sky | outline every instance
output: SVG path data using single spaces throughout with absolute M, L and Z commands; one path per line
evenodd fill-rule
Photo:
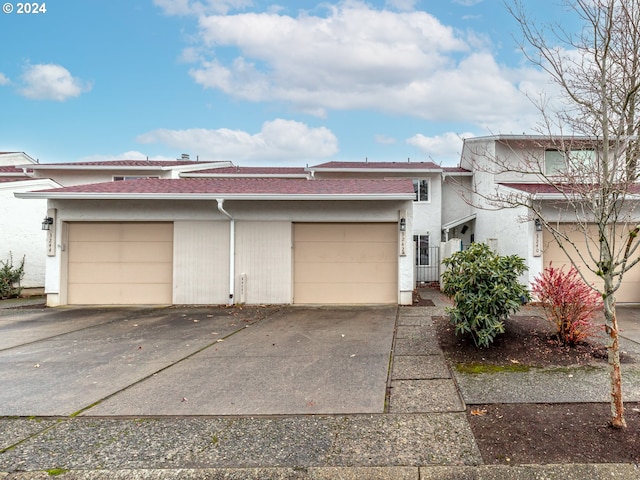
M 459 160 L 463 137 L 531 133 L 540 115 L 527 95 L 549 89 L 549 78 L 526 61 L 519 49 L 519 27 L 500 0 L 372 0 L 368 1 L 262 0 L 54 0 L 27 4 L 1 0 L 0 34 L 0 152 L 23 152 L 43 163 L 129 159 L 175 159 L 184 154 L 201 161 L 230 161 L 239 166 L 306 166 L 332 161 L 429 161 L 453 167 Z M 556 0 L 522 0 L 540 22 L 563 21 L 564 10 Z

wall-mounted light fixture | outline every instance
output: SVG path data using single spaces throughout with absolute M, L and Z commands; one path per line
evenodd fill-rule
M 466 225 L 464 225 L 461 230 L 461 233 L 464 234 L 468 231 L 468 226 Z
M 53 218 L 49 216 L 45 216 L 42 222 L 42 230 L 48 231 L 50 230 L 52 225 L 53 225 L 54 220 Z
M 400 218 L 399 225 L 399 230 L 403 232 L 406 231 L 406 219 L 404 218 Z
M 536 218 L 534 222 L 535 226 L 535 231 L 540 232 L 543 230 L 542 224 L 540 220 L 541 219 Z

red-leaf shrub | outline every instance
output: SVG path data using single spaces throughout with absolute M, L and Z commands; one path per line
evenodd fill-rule
M 571 345 L 585 341 L 596 335 L 601 326 L 591 323 L 595 315 L 602 310 L 603 303 L 601 295 L 584 282 L 576 268 L 572 266 L 568 272 L 564 272 L 562 268 L 555 268 L 549 265 L 534 281 L 532 285 L 532 292 L 541 303 L 550 322 L 555 326 L 559 340 L 563 343 Z

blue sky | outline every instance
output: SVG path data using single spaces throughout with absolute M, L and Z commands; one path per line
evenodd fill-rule
M 175 159 L 185 152 L 202 161 L 228 160 L 240 165 L 301 166 L 335 160 L 416 161 L 431 160 L 443 165 L 456 165 L 463 137 L 503 133 L 531 133 L 539 114 L 523 93 L 547 89 L 548 79 L 525 62 L 517 47 L 518 27 L 500 0 L 277 1 L 243 0 L 53 0 L 44 3 L 47 12 L 18 14 L 18 2 L 9 2 L 14 12 L 0 14 L 0 151 L 22 151 L 45 163 L 118 159 Z M 563 10 L 554 0 L 525 0 L 543 22 L 563 19 Z

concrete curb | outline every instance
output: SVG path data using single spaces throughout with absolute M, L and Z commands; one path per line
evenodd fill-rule
M 470 467 L 429 466 L 425 467 L 337 467 L 285 468 L 236 468 L 214 469 L 168 469 L 110 470 L 38 471 L 6 474 L 0 472 L 0 480 L 39 480 L 49 479 L 53 476 L 66 480 L 171 480 L 175 479 L 232 480 L 238 479 L 255 480 L 325 480 L 333 479 L 352 480 L 430 480 L 544 480 L 623 479 L 627 480 L 640 479 L 640 469 L 637 465 L 625 464 L 567 464 L 561 465 L 484 466 Z

